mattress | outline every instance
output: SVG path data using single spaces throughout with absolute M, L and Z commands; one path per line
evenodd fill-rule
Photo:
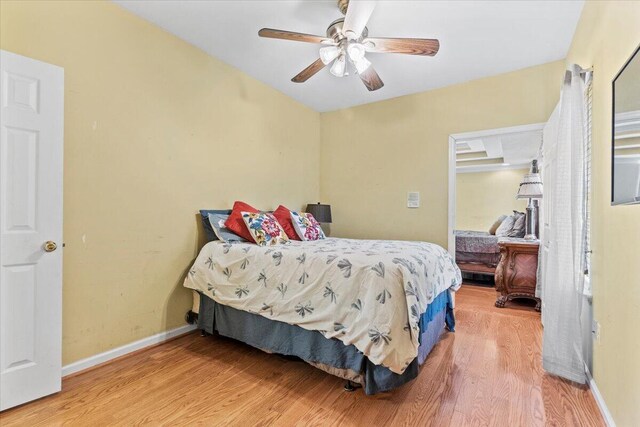
M 465 263 L 473 263 L 484 264 L 496 267 L 500 260 L 500 252 L 498 244 L 498 237 L 485 232 L 465 230 L 455 230 L 456 258 L 456 262 Z
M 462 280 L 460 271 L 450 255 L 440 246 L 424 242 L 340 239 L 331 238 L 312 242 L 297 242 L 269 247 L 245 243 L 229 244 L 213 241 L 203 247 L 185 279 L 184 286 L 198 291 L 219 304 L 319 333 L 326 338 L 334 338 L 346 345 L 352 345 L 365 355 L 370 362 L 383 366 L 397 374 L 402 374 L 418 354 L 420 316 L 440 293 L 458 290 Z
M 498 237 L 487 232 L 464 230 L 455 230 L 456 247 L 456 251 L 471 253 L 489 253 L 487 254 L 499 253 L 498 241 Z
M 199 328 L 211 334 L 216 332 L 224 336 L 239 340 L 267 352 L 297 357 L 308 363 L 333 375 L 362 384 L 366 394 L 374 394 L 394 389 L 414 379 L 418 374 L 419 369 L 439 339 L 446 323 L 449 330 L 453 331 L 455 326 L 450 293 L 446 291 L 436 297 L 420 317 L 419 326 L 419 348 L 418 355 L 401 374 L 394 373 L 386 367 L 374 364 L 353 345 L 346 345 L 334 338 L 327 338 L 320 332 L 307 330 L 299 327 L 220 304 L 204 295 L 200 299 L 198 323 Z

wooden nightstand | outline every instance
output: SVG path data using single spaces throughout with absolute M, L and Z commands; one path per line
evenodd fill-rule
M 501 239 L 498 244 L 500 249 L 501 258 L 495 273 L 495 279 L 496 291 L 500 293 L 495 303 L 496 307 L 504 307 L 507 301 L 517 298 L 528 298 L 536 301 L 536 310 L 540 312 L 540 299 L 535 297 L 536 281 L 536 275 L 538 262 L 539 240 L 529 241 L 522 239 L 517 239 L 509 238 L 507 239 Z

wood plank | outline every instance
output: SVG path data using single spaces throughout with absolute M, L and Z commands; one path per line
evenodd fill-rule
M 541 327 L 539 314 L 528 304 L 515 304 L 501 309 L 494 307 L 495 293 L 493 289 L 463 285 L 456 298 L 456 333 L 445 332 L 429 356 L 416 380 L 391 392 L 369 397 L 360 390 L 349 394 L 342 389 L 344 382 L 304 363 L 265 353 L 233 340 L 221 337 L 201 337 L 194 333 L 63 380 L 63 391 L 55 395 L 0 413 L 0 423 L 4 426 L 31 425 L 125 425 L 140 424 L 163 425 L 336 425 L 426 425 L 441 426 L 480 425 L 579 425 L 598 426 L 604 424 L 594 400 L 587 388 L 545 374 L 541 365 Z
M 316 60 L 291 79 L 294 83 L 302 83 L 307 81 L 311 77 L 317 73 L 325 67 L 325 65 L 320 58 Z

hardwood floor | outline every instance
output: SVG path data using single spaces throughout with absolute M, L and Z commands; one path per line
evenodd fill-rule
M 1 426 L 25 425 L 32 426 L 69 425 L 89 426 L 142 424 L 155 425 L 348 425 L 400 425 L 441 426 L 491 425 L 500 426 L 600 426 L 604 424 L 589 389 L 544 374 L 541 365 L 541 327 L 538 313 L 530 306 L 512 304 L 502 309 L 494 308 L 495 290 L 464 285 L 456 297 L 456 333 L 446 333 L 430 355 L 416 380 L 392 392 L 367 397 L 360 389 L 351 394 L 342 390 L 344 382 L 304 363 L 267 354 L 235 341 L 219 337 L 202 337 L 194 333 L 102 366 L 64 379 L 61 393 L 0 413 Z

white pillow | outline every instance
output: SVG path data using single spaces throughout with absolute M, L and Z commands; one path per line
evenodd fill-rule
M 291 211 L 290 213 L 293 225 L 296 232 L 302 241 L 313 241 L 323 239 L 325 239 L 325 235 L 320 225 L 312 214 L 308 213 Z
M 495 233 L 496 237 L 507 237 L 509 232 L 510 232 L 514 225 L 515 221 L 515 217 L 516 216 L 512 215 L 505 218 L 497 229 Z

